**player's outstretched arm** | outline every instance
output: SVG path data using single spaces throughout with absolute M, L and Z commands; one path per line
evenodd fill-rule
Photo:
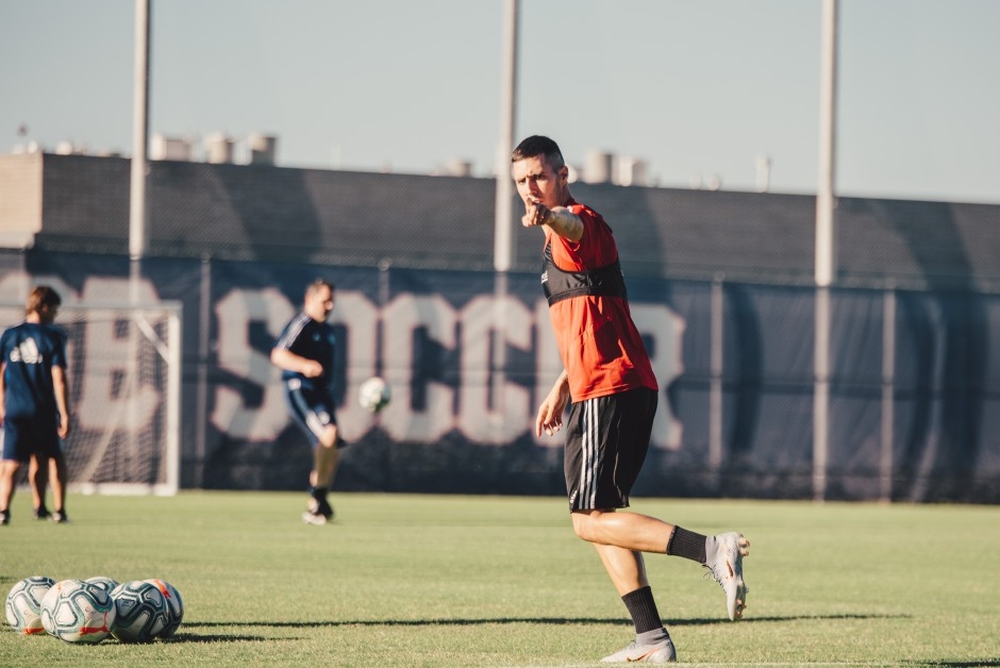
M 584 227 L 582 219 L 566 207 L 559 206 L 550 209 L 537 200 L 531 200 L 526 205 L 526 212 L 522 219 L 522 226 L 527 227 L 546 225 L 557 235 L 573 242 L 578 242 L 583 237 Z

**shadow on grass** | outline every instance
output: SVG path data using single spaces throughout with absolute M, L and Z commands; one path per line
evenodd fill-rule
M 750 624 L 797 621 L 816 621 L 825 620 L 829 621 L 844 620 L 902 619 L 909 619 L 912 615 L 894 614 L 830 614 L 826 615 L 800 615 L 778 616 L 748 617 L 741 620 L 739 624 Z M 729 625 L 734 623 L 727 619 L 713 618 L 711 619 L 690 619 L 670 620 L 665 624 L 669 627 L 676 626 Z
M 992 659 L 968 660 L 941 660 L 919 661 L 901 661 L 899 665 L 914 665 L 934 667 L 949 668 L 995 667 L 1000 666 L 1000 658 L 990 658 Z
M 271 621 L 193 622 L 184 624 L 187 628 L 198 627 L 261 627 L 284 628 L 311 628 L 357 626 L 385 627 L 458 626 L 519 624 L 574 625 L 608 625 L 631 626 L 631 622 L 620 617 L 610 618 L 502 617 L 501 618 L 457 619 L 368 620 Z M 747 618 L 739 623 L 749 624 L 809 620 L 856 620 L 906 618 L 906 615 L 884 615 L 841 614 L 833 615 L 776 616 Z M 710 619 L 696 618 L 692 619 L 666 620 L 667 627 L 692 626 L 728 625 L 733 623 L 726 619 L 714 618 Z
M 483 618 L 481 619 L 424 619 L 402 620 L 358 620 L 326 621 L 322 620 L 285 622 L 277 621 L 194 622 L 184 624 L 189 627 L 252 627 L 297 628 L 340 627 L 351 626 L 393 626 L 410 627 L 433 626 L 458 626 L 525 623 L 534 624 L 567 625 L 573 624 L 592 625 L 625 625 L 631 623 L 618 618 Z
M 208 644 L 219 643 L 265 642 L 278 642 L 292 639 L 280 638 L 276 638 L 268 636 L 236 634 L 227 634 L 223 635 L 211 634 L 178 633 L 170 638 L 160 641 L 168 644 L 179 643 L 191 644 L 196 643 Z

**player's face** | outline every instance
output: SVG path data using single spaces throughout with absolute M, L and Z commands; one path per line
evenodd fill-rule
M 328 287 L 324 286 L 320 286 L 308 294 L 305 299 L 304 308 L 305 313 L 315 320 L 323 322 L 327 320 L 334 307 L 334 298 L 332 290 Z
M 527 204 L 537 201 L 549 208 L 565 205 L 568 198 L 568 168 L 564 166 L 559 171 L 555 171 L 542 154 L 521 160 L 512 164 L 512 175 L 516 185 L 519 196 Z

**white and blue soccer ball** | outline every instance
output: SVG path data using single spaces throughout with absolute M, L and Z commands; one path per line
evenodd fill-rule
M 166 598 L 159 587 L 150 582 L 137 580 L 119 584 L 110 594 L 116 609 L 115 620 L 111 627 L 111 634 L 122 643 L 143 643 L 150 642 L 161 635 L 171 623 L 171 615 Z
M 46 576 L 32 576 L 15 583 L 8 593 L 5 603 L 5 614 L 7 622 L 17 632 L 30 635 L 45 633 L 41 620 L 41 602 L 47 593 L 55 583 L 53 579 Z
M 108 637 L 116 615 L 116 609 L 110 593 L 100 586 L 76 579 L 57 581 L 48 591 L 42 601 L 40 608 L 42 625 L 48 633 L 68 643 L 98 643 Z
M 358 397 L 360 405 L 367 410 L 374 413 L 378 412 L 387 406 L 391 400 L 391 391 L 389 385 L 380 377 L 375 376 L 364 381 L 359 388 Z
M 86 579 L 85 582 L 96 585 L 104 589 L 110 593 L 119 585 L 119 582 L 112 578 L 105 576 L 95 576 Z
M 173 636 L 182 622 L 184 613 L 184 603 L 179 591 L 171 583 L 158 579 L 146 579 L 145 582 L 152 584 L 158 589 L 166 601 L 168 614 L 167 617 L 167 626 L 156 636 L 165 639 Z

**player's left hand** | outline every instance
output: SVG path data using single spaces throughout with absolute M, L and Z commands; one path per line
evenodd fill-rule
M 552 389 L 546 398 L 540 405 L 536 416 L 535 427 L 536 436 L 541 436 L 543 431 L 550 436 L 559 431 L 563 424 L 563 415 L 569 399 L 568 385 L 560 380 Z
M 62 416 L 59 427 L 57 431 L 58 436 L 62 439 L 66 439 L 69 435 L 71 431 L 70 422 L 68 416 Z

